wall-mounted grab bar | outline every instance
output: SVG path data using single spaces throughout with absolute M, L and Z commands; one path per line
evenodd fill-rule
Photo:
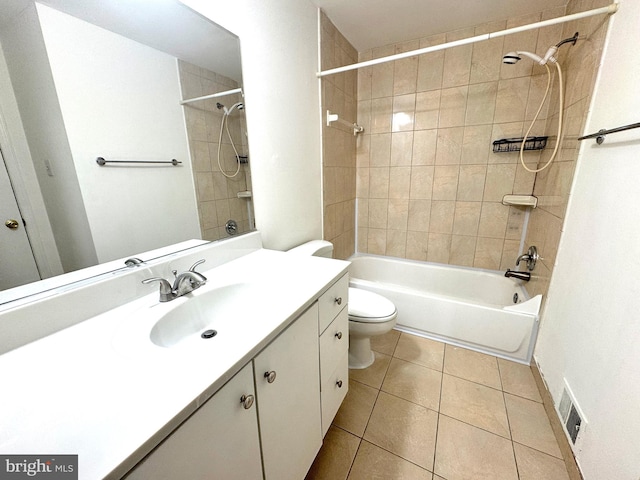
M 364 128 L 356 123 L 352 123 L 340 118 L 338 114 L 332 113 L 327 109 L 327 113 L 326 124 L 327 126 L 331 126 L 331 124 L 335 122 L 345 126 L 353 129 L 353 135 L 355 136 L 359 133 L 364 132 Z
M 619 132 L 628 130 L 638 128 L 640 127 L 640 122 L 638 123 L 630 124 L 628 125 L 606 130 L 602 129 L 595 133 L 590 134 L 585 136 L 579 137 L 578 140 L 583 140 L 587 139 L 596 138 L 597 144 L 601 144 L 604 142 L 606 135 Z
M 96 163 L 100 166 L 104 166 L 108 163 L 125 164 L 170 164 L 176 166 L 183 163 L 174 159 L 166 161 L 155 161 L 133 160 L 107 160 L 102 157 L 96 157 Z

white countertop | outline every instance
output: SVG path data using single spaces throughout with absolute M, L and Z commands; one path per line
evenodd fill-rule
M 159 305 L 157 292 L 143 297 L 0 356 L 0 376 L 3 386 L 0 398 L 0 454 L 79 454 L 79 479 L 119 478 L 136 464 L 163 438 L 193 412 L 312 303 L 334 281 L 347 272 L 348 262 L 312 257 L 291 256 L 282 252 L 260 250 L 202 273 L 208 277 L 207 284 L 187 296 Z M 217 327 L 218 335 L 211 339 L 184 343 L 168 348 L 156 346 L 147 338 L 154 321 L 148 309 L 166 309 L 220 286 L 248 280 L 259 294 L 246 300 L 259 315 L 242 315 Z

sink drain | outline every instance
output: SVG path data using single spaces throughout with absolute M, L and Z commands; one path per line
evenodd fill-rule
M 217 331 L 215 330 L 206 330 L 201 334 L 201 338 L 207 339 L 212 338 L 217 335 Z

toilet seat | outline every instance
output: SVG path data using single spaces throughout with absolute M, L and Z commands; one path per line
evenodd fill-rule
M 350 321 L 362 323 L 383 323 L 394 319 L 397 315 L 397 310 L 394 304 L 383 296 L 373 292 L 353 287 L 349 287 L 348 292 L 349 292 L 348 315 Z

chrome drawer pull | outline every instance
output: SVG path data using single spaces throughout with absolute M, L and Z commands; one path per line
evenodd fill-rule
M 338 380 L 336 383 L 336 385 L 339 387 L 337 388 L 342 388 L 342 384 L 343 384 L 342 380 Z
M 267 380 L 268 383 L 272 383 L 275 381 L 276 377 L 276 372 L 274 371 L 268 371 L 270 372 L 265 372 L 264 376 Z
M 335 338 L 336 336 L 338 340 L 342 339 L 342 332 L 338 332 L 335 334 Z
M 334 299 L 335 303 L 340 306 L 342 302 L 342 297 L 338 297 Z

